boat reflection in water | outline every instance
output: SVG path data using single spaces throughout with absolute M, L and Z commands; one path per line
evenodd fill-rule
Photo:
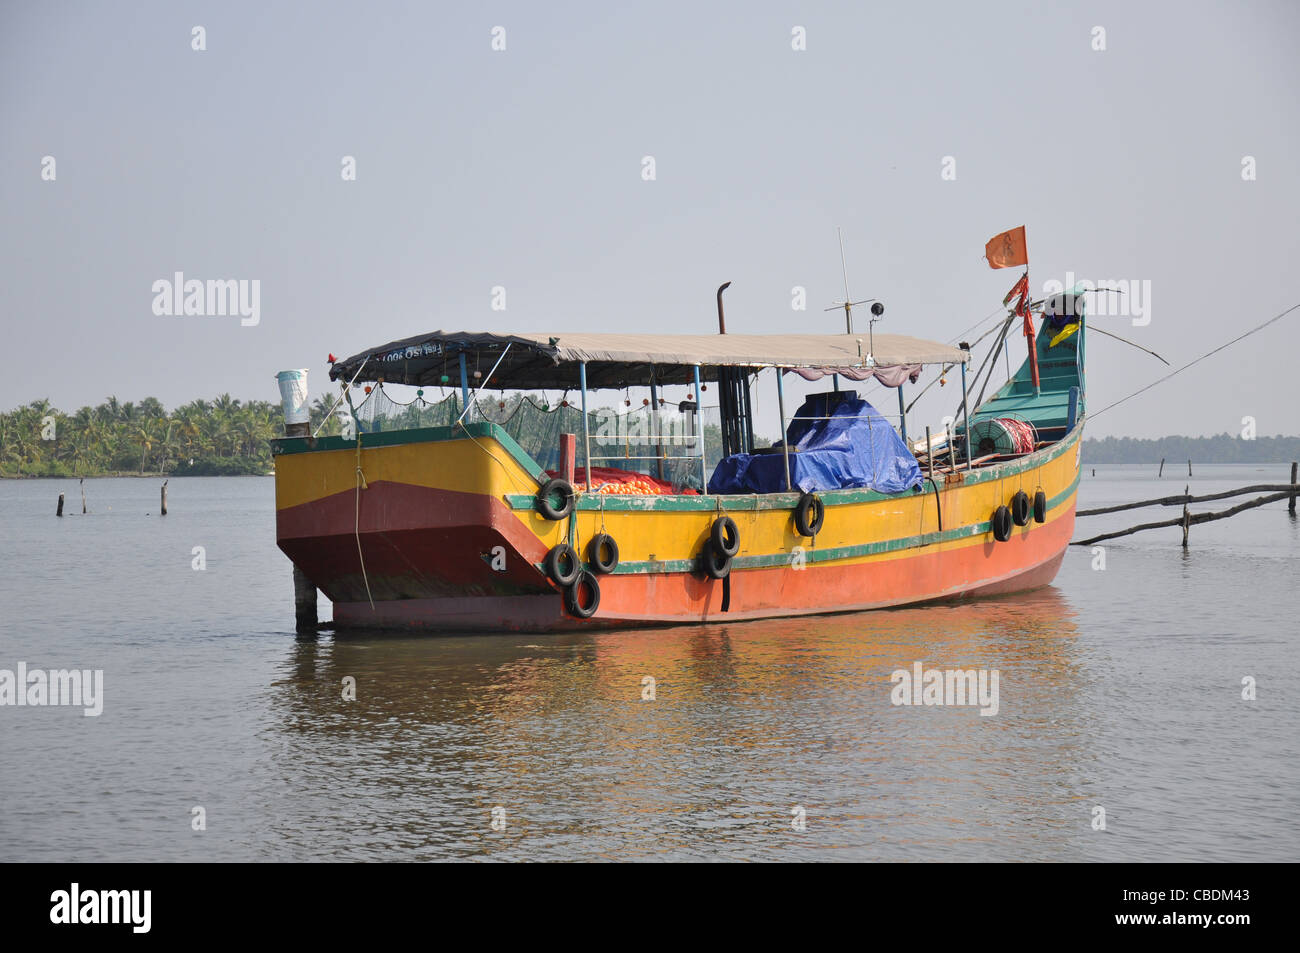
M 645 858 L 796 858 L 833 847 L 843 859 L 982 859 L 1080 856 L 1089 828 L 1090 727 L 1072 609 L 1061 591 L 1050 589 L 961 605 L 675 629 L 502 636 L 353 635 L 296 642 L 273 692 L 275 768 L 295 795 L 272 809 L 316 814 L 324 853 L 344 857 Z M 999 671 L 999 711 L 985 718 L 976 707 L 904 707 L 891 704 L 891 673 L 919 662 L 927 668 Z M 345 678 L 356 679 L 356 701 L 342 700 Z

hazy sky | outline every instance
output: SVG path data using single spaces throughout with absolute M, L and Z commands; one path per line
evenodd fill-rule
M 984 241 L 1004 228 L 1027 224 L 1032 284 L 1076 278 L 1149 282 L 1148 325 L 1123 315 L 1095 320 L 1181 364 L 1297 302 L 1300 201 L 1300 3 L 755 3 L 623 4 L 48 3 L 0 2 L 0 310 L 10 367 L 0 380 L 0 408 L 46 396 L 66 411 L 114 394 L 124 401 L 155 395 L 169 407 L 202 395 L 276 399 L 275 371 L 308 366 L 314 393 L 325 387 L 326 358 L 431 329 L 715 331 L 714 288 L 725 279 L 731 331 L 842 330 L 842 313 L 821 311 L 843 294 L 835 226 L 844 227 L 851 292 L 886 302 L 881 329 L 947 341 L 994 310 L 1019 273 L 982 262 Z M 1263 434 L 1296 433 L 1298 313 L 1092 423 L 1090 436 L 1237 433 L 1248 414 Z M 260 281 L 260 319 L 154 315 L 152 285 L 179 270 L 188 278 Z M 1089 343 L 1089 401 L 1094 410 L 1167 372 L 1154 358 L 1094 334 Z M 953 381 L 919 406 L 914 428 L 953 410 Z M 807 288 L 808 310 L 791 309 L 792 287 Z M 491 310 L 493 286 L 506 288 L 506 311 Z M 342 179 L 343 156 L 356 157 L 356 180 Z M 643 156 L 654 156 L 655 180 L 643 179 Z M 495 26 L 504 27 L 505 51 L 492 50 Z M 794 27 L 804 28 L 806 50 L 792 49 Z M 194 26 L 203 26 L 206 50 L 194 51 Z

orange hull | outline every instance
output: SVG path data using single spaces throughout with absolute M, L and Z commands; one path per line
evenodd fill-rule
M 627 627 L 744 620 L 877 609 L 928 602 L 944 602 L 1027 591 L 1049 585 L 1059 570 L 1074 524 L 1074 504 L 1066 514 L 1048 524 L 1018 529 L 1007 543 L 982 542 L 955 550 L 926 552 L 886 562 L 798 569 L 789 566 L 735 571 L 722 582 L 689 574 L 602 576 L 600 610 L 596 618 L 581 621 L 566 614 L 559 592 L 486 598 L 470 596 L 376 602 L 373 611 L 367 602 L 337 603 L 334 622 L 345 627 L 429 627 L 433 619 L 438 629 L 472 631 L 550 631 L 599 627 Z M 731 588 L 729 609 L 722 611 L 725 588 Z

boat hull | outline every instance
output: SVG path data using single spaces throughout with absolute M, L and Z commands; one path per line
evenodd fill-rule
M 551 523 L 531 505 L 541 472 L 500 429 L 484 423 L 465 430 L 362 436 L 361 447 L 331 437 L 318 442 L 277 440 L 277 534 L 280 547 L 334 603 L 334 624 L 349 627 L 411 627 L 450 631 L 544 631 L 711 622 L 856 611 L 1024 591 L 1046 585 L 1054 579 L 1073 531 L 1081 424 L 1057 444 L 1020 459 L 927 484 L 926 492 L 884 495 L 863 489 L 823 493 L 827 522 L 814 540 L 796 535 L 792 517 L 798 494 L 739 497 L 582 497 L 573 518 Z M 541 570 L 546 551 L 564 540 L 582 546 L 598 530 L 614 536 L 621 550 L 617 571 L 599 577 L 600 605 L 593 618 L 580 619 L 567 612 L 563 595 Z M 699 571 L 698 557 L 713 521 L 724 512 L 737 522 L 742 543 L 727 580 L 712 580 Z M 1032 497 L 1040 488 L 1048 499 L 1046 521 L 1015 528 L 1007 542 L 995 541 L 989 520 L 1020 489 Z

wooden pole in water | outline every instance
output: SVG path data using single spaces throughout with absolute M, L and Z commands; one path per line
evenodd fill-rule
M 317 596 L 316 587 L 299 567 L 295 565 L 293 571 L 293 575 L 295 591 L 295 603 L 296 631 L 301 632 L 315 632 L 318 626 L 317 611 Z
M 160 515 L 164 516 L 167 515 L 167 481 L 165 481 L 161 488 Z
M 1165 458 L 1162 458 L 1158 474 L 1158 478 L 1162 477 L 1163 469 L 1165 462 Z
M 58 499 L 56 514 L 57 517 L 63 517 L 64 499 L 64 494 L 60 492 Z
M 1188 461 L 1188 478 L 1192 477 L 1192 463 L 1190 459 Z
M 80 479 L 81 496 L 83 507 L 83 516 L 87 513 L 86 497 L 84 487 L 84 477 Z
M 296 626 L 298 632 L 308 631 L 315 633 L 317 626 L 317 600 L 316 587 L 296 564 L 293 567 Z M 282 399 L 282 406 L 285 418 L 284 430 L 286 438 L 311 438 L 311 421 L 289 422 L 290 408 Z M 464 355 L 461 355 L 462 382 L 464 386 Z M 352 407 L 350 395 L 347 404 Z
M 1298 461 L 1293 461 L 1291 465 L 1291 479 L 1290 481 L 1293 486 L 1297 484 L 1298 470 Z M 1288 513 L 1292 515 L 1296 515 L 1296 496 L 1293 492 L 1289 500 L 1288 507 Z
M 1183 533 L 1182 542 L 1182 547 L 1186 550 L 1188 547 L 1188 540 L 1190 525 L 1190 513 L 1188 505 L 1185 503 L 1183 509 L 1183 516 L 1182 529 Z M 1185 496 L 1189 495 L 1190 487 L 1189 485 L 1185 487 Z

